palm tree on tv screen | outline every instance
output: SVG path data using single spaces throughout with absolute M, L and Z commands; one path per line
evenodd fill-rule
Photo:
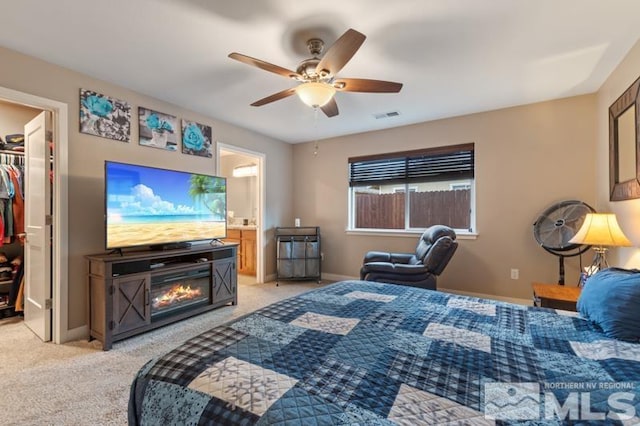
M 196 202 L 200 202 L 213 214 L 223 219 L 225 215 L 225 203 L 226 185 L 224 179 L 217 179 L 211 176 L 192 174 L 190 178 L 190 185 L 189 194 Z

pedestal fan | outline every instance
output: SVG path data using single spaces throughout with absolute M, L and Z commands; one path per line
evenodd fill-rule
M 575 200 L 566 200 L 555 204 L 543 211 L 533 225 L 533 230 L 534 236 L 539 245 L 548 252 L 559 257 L 559 278 L 558 283 L 564 285 L 565 281 L 564 258 L 576 256 L 582 254 L 591 246 L 572 243 L 568 242 L 579 230 L 585 218 L 586 214 L 595 212 L 594 208 L 583 202 Z

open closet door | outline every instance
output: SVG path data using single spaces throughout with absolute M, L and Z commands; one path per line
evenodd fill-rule
M 25 324 L 40 338 L 44 341 L 51 341 L 51 295 L 52 291 L 51 280 L 51 246 L 50 235 L 51 212 L 50 158 L 50 150 L 46 136 L 51 134 L 51 112 L 44 111 L 25 126 L 25 171 L 24 175 L 25 195 L 25 229 L 26 235 L 24 251 L 24 260 L 25 264 L 24 273 L 24 300 Z

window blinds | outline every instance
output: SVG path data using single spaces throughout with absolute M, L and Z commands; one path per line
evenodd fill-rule
M 349 186 L 358 186 L 383 184 L 438 181 L 460 179 L 474 179 L 474 143 L 467 144 L 412 151 L 349 158 Z

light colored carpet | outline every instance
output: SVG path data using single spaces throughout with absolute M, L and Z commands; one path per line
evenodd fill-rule
M 102 351 L 100 341 L 79 341 L 58 345 L 40 342 L 18 318 L 11 318 L 0 321 L 0 380 L 2 391 L 0 395 L 0 424 L 7 425 L 126 425 L 129 387 L 137 371 L 150 359 L 163 354 L 188 339 L 218 325 L 272 303 L 324 285 L 314 281 L 302 282 L 284 282 L 277 286 L 273 283 L 257 284 L 245 278 L 239 280 L 239 305 L 225 307 L 115 343 L 110 351 Z

